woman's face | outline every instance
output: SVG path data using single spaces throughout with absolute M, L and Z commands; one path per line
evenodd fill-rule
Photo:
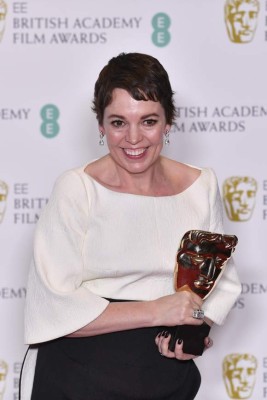
M 126 90 L 117 88 L 113 90 L 112 101 L 106 108 L 104 112 L 103 122 L 100 126 L 100 129 L 106 137 L 111 156 L 117 165 L 130 173 L 139 173 L 147 171 L 158 160 L 163 144 L 163 138 L 166 131 L 170 129 L 170 125 L 166 124 L 165 112 L 161 104 L 150 100 L 146 101 L 138 101 L 132 98 Z

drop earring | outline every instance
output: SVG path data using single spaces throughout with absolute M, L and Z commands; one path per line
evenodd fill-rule
M 169 135 L 169 131 L 166 131 L 165 134 L 165 142 L 164 140 L 165 145 L 169 145 L 170 144 Z
M 103 141 L 104 136 L 103 132 L 100 131 L 99 141 L 99 145 L 102 146 L 104 145 L 104 139 Z

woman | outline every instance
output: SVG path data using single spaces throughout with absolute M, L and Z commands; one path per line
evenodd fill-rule
M 204 303 L 196 294 L 186 291 L 174 292 L 173 277 L 177 248 L 184 233 L 190 229 L 200 229 L 218 232 L 222 231 L 221 205 L 216 178 L 212 170 L 193 167 L 160 156 L 164 141 L 168 142 L 169 131 L 175 116 L 173 94 L 167 73 L 157 59 L 144 54 L 128 53 L 111 59 L 101 72 L 95 86 L 93 109 L 98 119 L 101 145 L 105 138 L 109 151 L 107 155 L 82 167 L 65 173 L 57 181 L 50 199 L 38 223 L 35 236 L 34 257 L 30 271 L 27 295 L 25 329 L 26 343 L 31 345 L 25 362 L 22 380 L 22 399 L 120 400 L 125 399 L 189 400 L 194 398 L 200 385 L 200 375 L 193 361 L 194 355 L 183 353 L 183 342 L 178 339 L 173 352 L 168 349 L 170 334 L 160 326 L 170 327 L 184 324 L 201 325 L 204 320 L 194 318 L 193 310 L 204 309 L 207 323 L 222 323 L 240 292 L 240 284 L 233 264 L 229 263 L 217 288 Z M 213 343 L 206 337 L 206 348 Z

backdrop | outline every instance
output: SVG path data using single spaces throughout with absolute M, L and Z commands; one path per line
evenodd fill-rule
M 197 360 L 203 381 L 197 400 L 221 400 L 247 398 L 258 400 L 267 398 L 267 347 L 266 343 L 267 323 L 266 231 L 267 221 L 267 171 L 266 167 L 267 101 L 266 73 L 267 69 L 267 1 L 203 0 L 155 0 L 151 1 L 137 0 L 75 0 L 27 0 L 23 1 L 0 0 L 0 235 L 1 256 L 0 281 L 0 399 L 13 400 L 18 399 L 18 381 L 21 365 L 26 348 L 23 343 L 23 316 L 28 268 L 32 252 L 32 239 L 36 221 L 51 192 L 52 186 L 57 176 L 67 169 L 79 166 L 106 153 L 107 148 L 98 146 L 98 129 L 95 117 L 90 110 L 94 84 L 100 70 L 110 58 L 122 52 L 145 52 L 157 57 L 167 70 L 175 93 L 179 116 L 171 131 L 170 145 L 164 148 L 164 153 L 170 157 L 193 165 L 212 167 L 217 174 L 224 204 L 225 232 L 238 235 L 239 243 L 234 256 L 242 283 L 242 293 L 224 326 L 212 328 L 213 347 Z

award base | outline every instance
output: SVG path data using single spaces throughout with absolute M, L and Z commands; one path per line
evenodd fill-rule
M 204 342 L 205 337 L 209 336 L 210 326 L 203 321 L 203 324 L 198 326 L 194 325 L 181 325 L 174 327 L 169 327 L 168 330 L 171 334 L 171 338 L 169 344 L 169 350 L 174 351 L 175 345 L 177 340 L 179 339 L 183 340 L 183 352 L 189 354 L 198 355 L 196 356 L 202 355 L 205 347 Z

